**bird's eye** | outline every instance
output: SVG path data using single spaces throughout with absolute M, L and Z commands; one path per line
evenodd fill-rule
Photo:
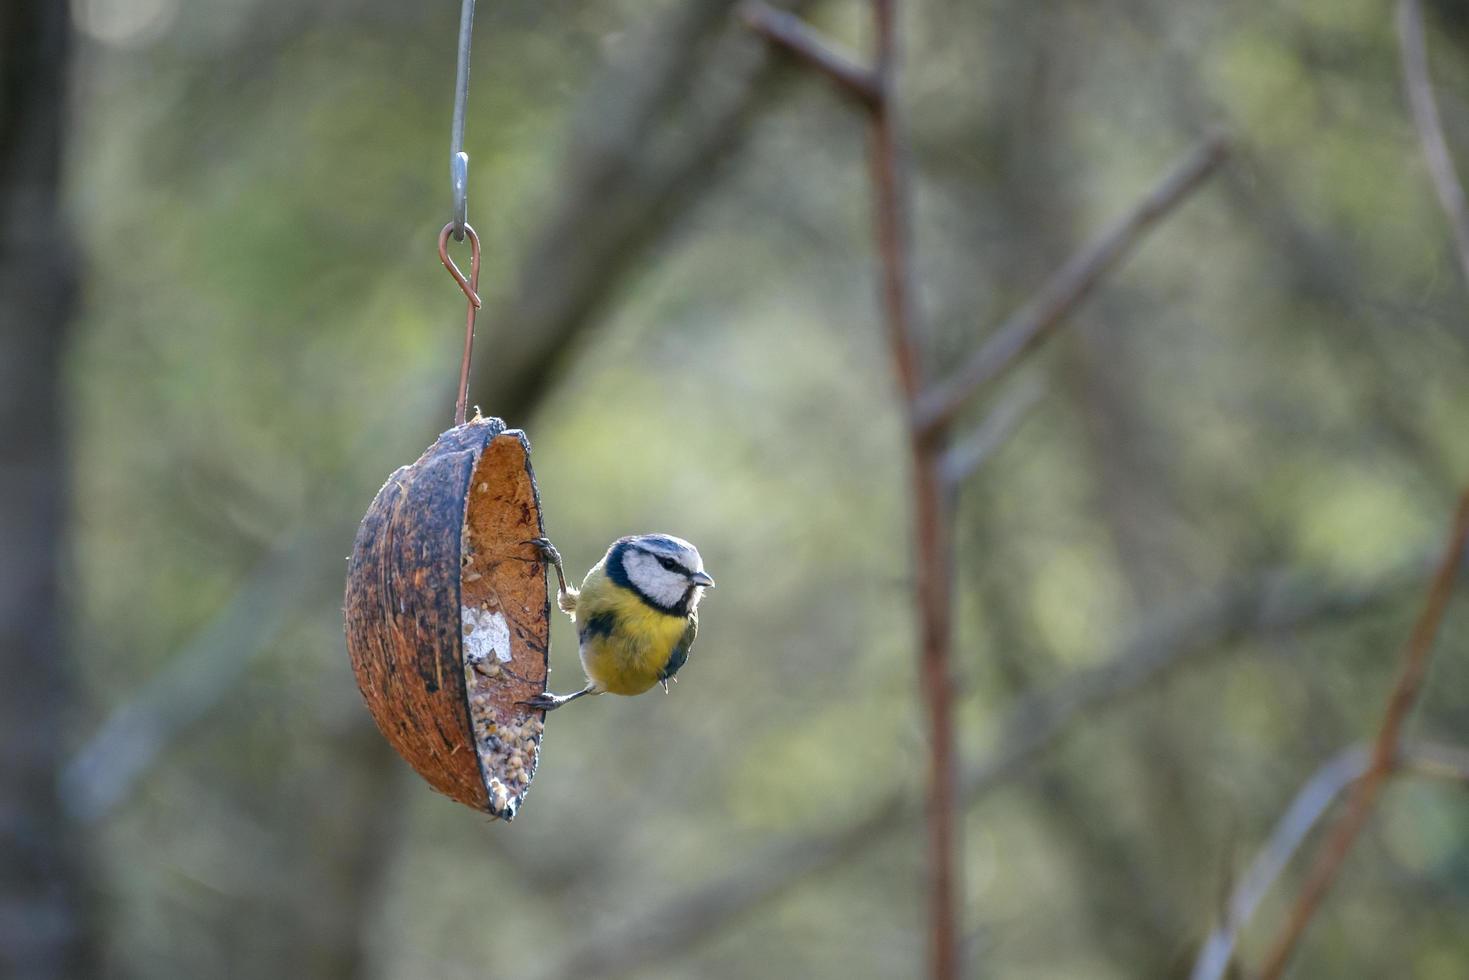
M 659 559 L 660 565 L 666 570 L 672 571 L 676 566 L 675 562 L 669 558 L 664 557 Z

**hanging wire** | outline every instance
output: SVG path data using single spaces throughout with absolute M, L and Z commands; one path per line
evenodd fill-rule
M 456 241 L 464 241 L 467 219 L 467 187 L 469 158 L 464 149 L 464 132 L 467 101 L 472 29 L 475 0 L 462 0 L 457 57 L 457 69 L 451 132 L 451 151 L 450 170 L 452 194 L 452 216 L 453 234 Z
M 468 154 L 463 150 L 472 29 L 475 0 L 463 0 L 457 54 L 457 69 L 452 121 L 450 171 L 452 195 L 452 217 L 439 234 L 438 249 L 440 260 L 453 277 L 468 300 L 465 338 L 460 370 L 455 410 L 455 426 L 466 422 L 469 373 L 471 362 L 476 316 L 482 302 L 477 292 L 481 262 L 480 238 L 467 220 Z M 457 242 L 469 238 L 471 249 L 470 275 L 466 277 L 448 255 L 448 245 L 451 235 Z
M 482 304 L 477 292 L 481 261 L 481 250 L 479 237 L 471 225 L 465 224 L 462 229 L 469 239 L 471 250 L 471 261 L 470 274 L 467 279 L 448 254 L 449 239 L 454 230 L 454 222 L 448 222 L 439 234 L 438 249 L 441 261 L 459 285 L 468 301 L 466 329 L 455 410 L 455 425 L 463 425 L 466 419 L 468 382 L 477 312 Z

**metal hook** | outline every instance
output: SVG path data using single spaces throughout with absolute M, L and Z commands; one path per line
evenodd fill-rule
M 464 150 L 464 132 L 468 90 L 469 65 L 475 0 L 463 0 L 461 14 L 457 59 L 457 70 L 451 133 L 451 162 L 452 216 L 451 223 L 455 240 L 463 242 L 467 225 L 467 203 L 468 157 Z
M 466 329 L 455 412 L 455 425 L 463 425 L 466 420 L 468 382 L 477 312 L 482 305 L 477 290 L 481 264 L 481 247 L 479 237 L 471 225 L 464 224 L 462 230 L 469 240 L 471 248 L 471 271 L 467 279 L 448 254 L 448 244 L 450 236 L 455 230 L 454 222 L 448 222 L 441 231 L 438 242 L 439 257 L 465 295 L 468 301 Z
M 477 311 L 483 304 L 477 292 L 477 282 L 481 255 L 479 237 L 472 227 L 466 224 L 463 230 L 468 233 L 471 245 L 471 275 L 467 279 L 448 255 L 448 237 L 455 229 L 451 221 L 441 232 L 439 238 L 439 254 L 441 261 L 464 293 L 471 304 Z

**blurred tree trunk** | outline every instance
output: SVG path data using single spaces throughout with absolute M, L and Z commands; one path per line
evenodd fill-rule
M 75 834 L 62 815 L 54 775 L 61 756 L 65 714 L 71 706 L 58 587 L 66 509 L 65 442 L 62 430 L 61 356 L 75 289 L 74 263 L 58 208 L 69 26 L 67 5 L 49 0 L 8 0 L 0 9 L 0 677 L 0 850 L 0 975 L 21 978 L 77 978 L 95 973 L 94 937 Z

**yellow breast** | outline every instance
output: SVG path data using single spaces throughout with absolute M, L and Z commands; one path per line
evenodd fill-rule
M 605 574 L 600 563 L 587 576 L 577 600 L 576 618 L 581 635 L 580 656 L 586 675 L 599 691 L 623 695 L 641 694 L 654 686 L 687 628 L 688 619 L 660 612 L 648 606 L 630 591 L 615 586 Z

